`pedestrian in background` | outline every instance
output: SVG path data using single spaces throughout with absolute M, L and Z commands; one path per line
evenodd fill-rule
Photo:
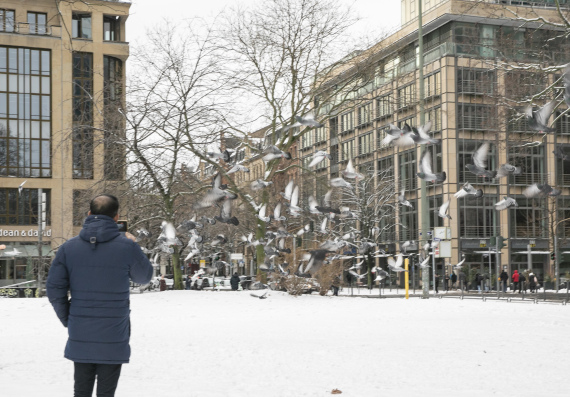
M 331 287 L 333 291 L 333 296 L 338 296 L 338 294 L 340 286 L 340 278 L 337 274 L 333 279 L 331 286 Z
M 230 284 L 233 291 L 237 291 L 239 287 L 240 279 L 237 272 L 235 272 L 230 279 Z
M 453 289 L 457 289 L 457 284 L 456 286 L 457 280 L 457 276 L 454 271 L 451 276 L 451 281 L 452 287 Z
M 189 275 L 186 276 L 185 284 L 185 288 L 186 290 L 190 290 L 191 288 L 191 276 Z
M 436 273 L 434 279 L 434 285 L 435 293 L 438 293 L 439 278 L 440 278 L 439 274 Z
M 519 276 L 519 293 L 521 293 L 521 291 L 525 291 L 523 292 L 526 293 L 526 285 L 525 283 L 527 279 L 526 278 L 524 274 L 525 273 L 520 273 Z
M 461 289 L 465 291 L 469 291 L 468 290 L 466 283 L 466 276 L 464 272 L 462 271 L 461 271 L 458 276 L 459 281 Z
M 529 285 L 530 293 L 536 292 L 537 279 L 534 273 L 531 271 L 529 274 Z
M 159 289 L 161 292 L 166 290 L 167 288 L 166 282 L 164 276 L 165 275 L 161 275 L 161 278 L 159 282 Z
M 450 278 L 450 277 L 448 273 L 446 273 L 445 276 L 444 281 L 444 285 L 445 291 L 447 291 L 451 288 L 449 286 Z
M 91 397 L 97 379 L 97 397 L 113 397 L 115 393 L 123 364 L 129 362 L 131 349 L 129 343 L 131 332 L 130 309 L 130 281 L 140 284 L 147 284 L 152 277 L 153 267 L 136 242 L 136 238 L 130 233 L 121 233 L 116 223 L 119 217 L 119 202 L 116 197 L 109 195 L 99 195 L 90 202 L 90 210 L 79 235 L 69 240 L 59 247 L 49 272 L 46 287 L 48 298 L 61 322 L 68 330 L 69 337 L 65 349 L 64 357 L 74 362 L 74 397 Z
M 509 277 L 506 271 L 505 272 L 504 268 L 500 275 L 500 280 L 502 284 L 502 289 L 505 294 L 507 290 L 507 282 Z
M 520 280 L 520 276 L 518 272 L 518 270 L 514 270 L 512 277 L 513 285 L 513 291 L 511 292 L 515 293 L 518 287 L 520 294 L 520 283 L 519 285 Z

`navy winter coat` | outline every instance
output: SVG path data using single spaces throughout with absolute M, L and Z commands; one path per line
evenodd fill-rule
M 86 220 L 79 235 L 60 246 L 49 271 L 46 288 L 48 297 L 63 325 L 67 327 L 69 336 L 64 356 L 74 362 L 112 364 L 128 363 L 130 356 L 129 336 L 130 338 L 129 279 L 141 284 L 148 283 L 152 275 L 152 266 L 137 244 L 122 235 L 112 218 L 102 215 L 90 215 Z M 68 299 L 68 290 L 71 294 L 71 300 Z

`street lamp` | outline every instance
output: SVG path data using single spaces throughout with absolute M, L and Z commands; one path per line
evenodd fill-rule
M 559 287 L 559 260 L 558 245 L 557 228 L 560 223 L 570 220 L 570 218 L 567 218 L 557 222 L 554 227 L 554 243 L 555 265 L 555 288 L 557 293 L 558 293 Z

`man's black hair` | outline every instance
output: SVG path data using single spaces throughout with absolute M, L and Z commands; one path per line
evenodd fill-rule
M 90 211 L 92 215 L 105 215 L 114 218 L 118 214 L 119 208 L 119 201 L 115 196 L 107 194 L 103 194 L 98 196 L 91 200 L 90 205 Z

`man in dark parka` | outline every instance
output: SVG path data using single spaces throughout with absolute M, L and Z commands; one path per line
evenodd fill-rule
M 64 356 L 74 362 L 75 397 L 91 396 L 97 376 L 97 396 L 114 396 L 123 363 L 128 363 L 130 356 L 130 308 L 129 292 L 130 280 L 139 284 L 148 284 L 152 275 L 152 266 L 130 233 L 121 234 L 116 223 L 119 216 L 119 203 L 116 197 L 109 195 L 100 195 L 91 201 L 89 214 L 79 235 L 67 241 L 58 250 L 49 272 L 46 286 L 48 298 L 62 324 L 67 327 L 69 337 L 65 349 Z M 70 291 L 71 299 L 67 298 Z
M 234 273 L 230 279 L 230 283 L 232 290 L 236 291 L 237 290 L 238 290 L 240 282 L 240 277 L 239 279 L 238 273 Z

